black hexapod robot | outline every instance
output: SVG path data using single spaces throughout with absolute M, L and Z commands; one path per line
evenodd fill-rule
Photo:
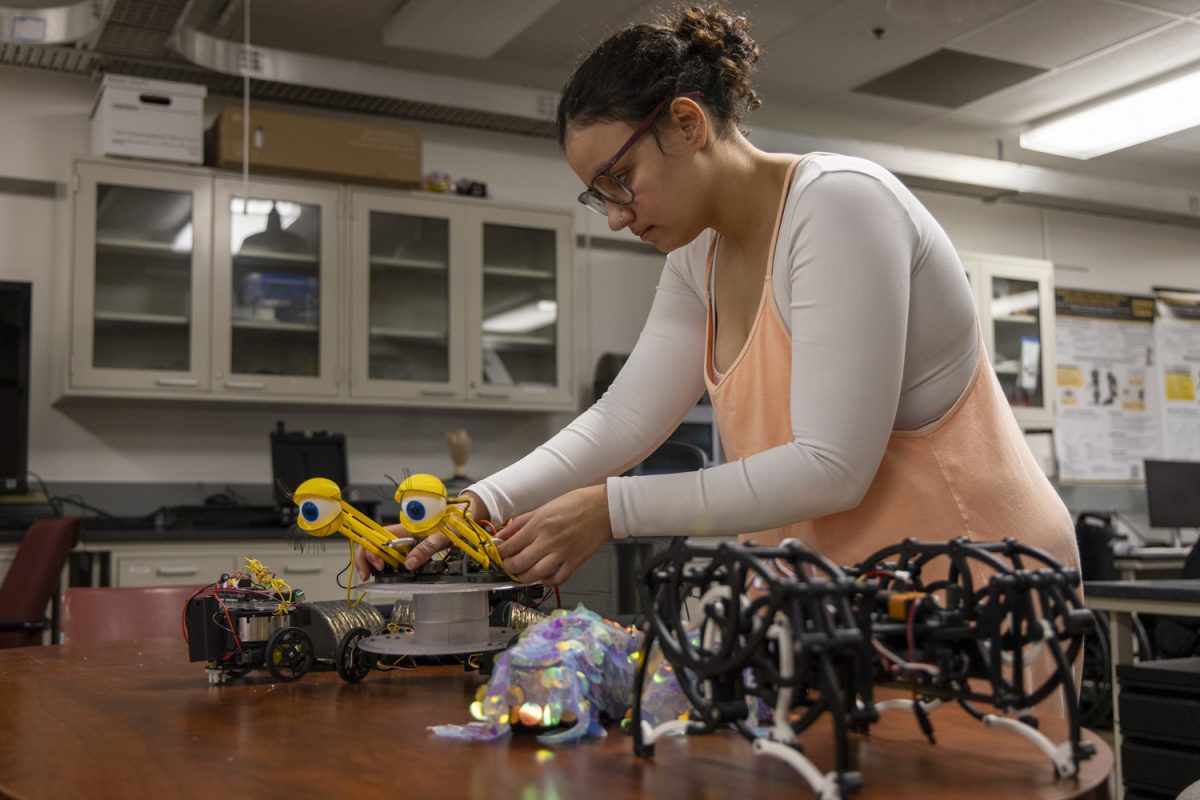
M 1016 733 L 1043 750 L 1060 776 L 1071 776 L 1094 749 L 1080 738 L 1079 705 L 1071 668 L 1095 622 L 1075 591 L 1081 579 L 1043 552 L 1015 541 L 977 542 L 963 539 L 925 544 L 911 539 L 881 550 L 854 567 L 842 569 L 796 542 L 776 546 L 688 546 L 679 541 L 651 564 L 642 587 L 648 627 L 635 694 L 634 720 L 640 720 L 646 664 L 657 642 L 697 713 L 687 720 L 633 726 L 636 754 L 652 756 L 654 739 L 670 731 L 703 732 L 731 726 L 752 742 L 756 752 L 779 757 L 794 767 L 822 799 L 846 796 L 862 787 L 861 775 L 849 769 L 847 738 L 851 732 L 866 733 L 881 711 L 899 707 L 911 711 L 931 744 L 935 738 L 930 713 L 945 702 L 956 702 L 982 723 Z M 825 775 L 805 756 L 797 736 L 823 713 L 832 715 L 837 764 Z M 1033 708 L 1061 689 L 1071 738 L 1057 745 L 1038 730 Z M 875 702 L 872 689 L 878 685 L 910 688 L 913 697 Z

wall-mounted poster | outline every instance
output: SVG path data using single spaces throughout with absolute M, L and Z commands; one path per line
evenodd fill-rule
M 1161 423 L 1164 459 L 1200 461 L 1200 293 L 1161 290 L 1156 293 L 1158 318 L 1155 324 L 1155 346 L 1158 357 L 1157 377 L 1163 400 Z
M 1154 324 L 1155 306 L 1154 297 L 1056 288 L 1056 354 L 1057 366 L 1055 446 L 1061 482 L 1142 482 L 1144 459 L 1159 457 L 1160 430 L 1154 368 Z

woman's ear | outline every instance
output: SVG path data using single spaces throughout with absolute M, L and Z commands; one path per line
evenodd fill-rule
M 670 112 L 673 119 L 678 126 L 684 141 L 692 151 L 697 151 L 702 149 L 706 146 L 709 133 L 709 123 L 707 115 L 702 107 L 689 97 L 677 97 L 671 103 Z

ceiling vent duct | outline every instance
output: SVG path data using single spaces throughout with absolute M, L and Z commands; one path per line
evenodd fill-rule
M 72 43 L 86 39 L 100 29 L 112 0 L 78 0 L 72 4 L 43 8 L 33 7 L 29 8 L 0 5 L 0 43 L 50 45 Z
M 474 128 L 548 138 L 556 135 L 554 123 L 558 96 L 553 93 L 399 69 L 251 45 L 245 59 L 254 97 L 362 113 L 380 114 Z M 240 91 L 243 44 L 214 37 L 191 28 L 183 28 L 174 38 L 177 52 L 193 64 L 224 76 L 235 77 Z
M 555 137 L 556 93 L 462 79 L 252 46 L 247 60 L 252 98 L 355 113 L 382 115 L 540 138 Z M 777 152 L 833 151 L 868 158 L 894 172 L 912 188 L 1045 208 L 1200 228 L 1200 197 L 1196 192 L 988 159 L 856 140 L 826 138 L 755 128 L 753 139 L 758 146 Z M 82 75 L 109 72 L 207 85 L 211 93 L 237 96 L 242 93 L 241 44 L 216 38 L 178 23 L 188 8 L 188 0 L 90 0 L 67 8 L 88 7 L 101 15 L 104 24 L 74 46 L 18 42 L 0 38 L 0 64 Z

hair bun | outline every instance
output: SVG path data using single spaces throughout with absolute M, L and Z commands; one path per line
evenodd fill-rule
M 752 87 L 750 77 L 760 57 L 760 48 L 749 35 L 749 20 L 744 16 L 731 14 L 715 3 L 704 6 L 693 5 L 681 9 L 676 18 L 668 22 L 668 26 L 699 55 L 716 66 L 732 95 L 742 101 L 746 110 L 756 109 L 761 103 Z

